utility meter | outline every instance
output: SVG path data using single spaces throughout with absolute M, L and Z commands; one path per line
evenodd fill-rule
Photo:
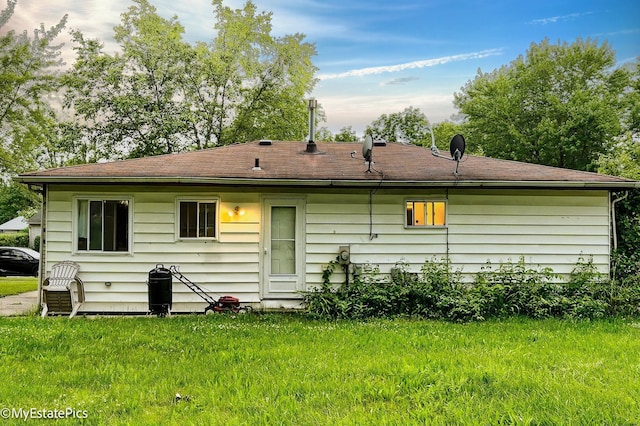
M 338 260 L 339 264 L 344 265 L 346 265 L 350 263 L 350 247 L 348 246 L 340 246 L 339 249 L 339 253 Z

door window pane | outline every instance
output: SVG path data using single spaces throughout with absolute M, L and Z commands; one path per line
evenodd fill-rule
M 271 212 L 271 274 L 296 274 L 296 255 L 295 251 L 296 243 L 295 239 L 296 221 L 296 207 L 272 207 Z

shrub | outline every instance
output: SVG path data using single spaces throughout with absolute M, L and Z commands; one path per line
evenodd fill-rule
M 640 253 L 627 253 L 619 251 L 613 253 L 612 266 L 612 278 L 610 284 L 610 313 L 616 315 L 640 315 Z
M 586 260 L 581 256 L 570 274 L 567 282 L 564 287 L 566 300 L 567 305 L 564 312 L 564 316 L 578 318 L 597 318 L 605 316 L 607 312 L 610 295 L 607 290 L 608 286 L 608 280 L 603 274 L 599 273 L 591 256 Z
M 28 233 L 22 232 L 16 233 L 6 233 L 0 234 L 0 246 L 23 247 L 28 247 L 29 243 L 29 237 Z
M 485 316 L 523 315 L 535 318 L 541 318 L 553 315 L 554 305 L 551 301 L 556 290 L 556 286 L 553 282 L 555 276 L 550 268 L 540 269 L 527 265 L 522 256 L 516 264 L 511 261 L 501 263 L 495 271 L 492 264 L 488 262 L 475 277 L 474 283 L 475 291 L 492 296 L 486 299 Z
M 564 284 L 558 282 L 559 277 L 550 268 L 528 265 L 522 256 L 516 264 L 511 261 L 500 263 L 496 269 L 489 261 L 475 276 L 473 282 L 466 283 L 461 280 L 461 271 L 452 271 L 450 260 L 426 260 L 419 274 L 411 273 L 406 262 L 397 262 L 389 277 L 381 277 L 376 266 L 364 265 L 361 272 L 350 285 L 336 288 L 329 283 L 335 264 L 325 272 L 322 288 L 304 292 L 304 301 L 310 314 L 329 319 L 343 318 L 360 319 L 375 317 L 391 317 L 406 316 L 454 321 L 478 321 L 490 318 L 520 315 L 535 318 L 559 317 L 570 318 L 598 318 L 608 315 L 640 314 L 640 285 L 636 282 L 616 283 L 599 273 L 591 258 L 580 257 Z
M 331 277 L 338 263 L 336 259 L 329 263 L 323 273 L 323 281 L 320 288 L 313 287 L 308 291 L 302 293 L 303 297 L 303 303 L 307 308 L 309 313 L 317 317 L 329 319 L 343 318 L 348 310 L 344 305 L 345 301 L 341 295 L 342 291 L 342 287 L 336 288 L 331 284 Z

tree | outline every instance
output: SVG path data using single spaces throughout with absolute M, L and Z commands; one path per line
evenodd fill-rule
M 329 142 L 334 141 L 334 138 L 330 130 L 326 127 L 321 127 L 317 129 L 316 134 L 316 140 L 319 141 L 324 141 Z
M 630 68 L 631 78 L 629 90 L 626 90 L 623 97 L 623 103 L 625 106 L 626 113 L 623 121 L 624 129 L 632 135 L 637 140 L 640 136 L 640 57 L 636 59 L 635 64 L 631 64 Z
M 379 139 L 385 140 L 389 142 L 402 142 L 425 146 L 431 146 L 431 137 L 429 129 L 431 125 L 424 113 L 421 112 L 419 108 L 410 107 L 406 108 L 401 112 L 388 115 L 383 114 L 366 127 L 365 131 L 365 135 L 371 135 L 374 140 Z
M 52 43 L 66 25 L 66 14 L 58 24 L 47 30 L 43 25 L 34 30 L 32 39 L 25 30 L 21 33 L 11 30 L 0 37 L 0 173 L 6 176 L 23 171 L 28 168 L 35 168 L 43 147 L 46 148 L 48 133 L 57 121 L 54 111 L 49 102 L 48 96 L 59 88 L 59 81 L 54 69 L 62 63 L 59 55 L 61 46 Z M 14 12 L 17 0 L 8 0 L 6 9 L 0 13 L 0 29 L 7 25 Z
M 39 196 L 33 192 L 29 191 L 25 185 L 10 183 L 8 184 L 0 184 L 0 223 L 3 223 L 12 219 L 20 215 L 25 215 L 28 217 L 35 210 L 35 206 L 39 205 Z
M 336 142 L 357 142 L 358 138 L 355 130 L 353 130 L 352 126 L 346 126 L 341 128 L 339 132 L 333 137 Z
M 316 47 L 303 41 L 303 34 L 271 36 L 271 13 L 257 13 L 255 5 L 248 0 L 243 9 L 233 10 L 222 5 L 222 0 L 214 0 L 217 36 L 210 44 L 199 42 L 192 46 L 183 40 L 184 29 L 176 16 L 170 19 L 161 18 L 147 0 L 134 0 L 134 4 L 122 17 L 122 22 L 115 30 L 115 38 L 123 53 L 112 55 L 106 54 L 99 40 L 85 40 L 81 33 L 75 32 L 77 60 L 66 80 L 71 88 L 66 97 L 66 106 L 73 109 L 83 122 L 81 142 L 95 144 L 86 148 L 93 159 L 117 156 L 116 152 L 123 152 L 125 156 L 134 157 L 204 148 L 260 138 L 287 139 L 301 139 L 305 133 L 307 116 L 304 95 L 313 88 L 315 67 L 310 63 Z
M 616 176 L 621 176 L 636 180 L 640 180 L 640 140 L 632 138 L 630 134 L 626 137 L 620 139 L 615 150 L 611 153 L 600 157 L 598 161 L 598 172 Z
M 454 95 L 454 104 L 466 117 L 466 127 L 471 150 L 480 148 L 489 156 L 581 170 L 594 170 L 598 156 L 609 151 L 620 129 L 621 96 L 628 82 L 628 75 L 623 69 L 613 69 L 616 55 L 607 43 L 600 45 L 594 41 L 578 39 L 575 43 L 550 44 L 547 38 L 539 44 L 533 43 L 527 52 L 506 66 L 489 73 L 478 72 L 477 76 Z
M 433 126 L 433 130 L 435 142 L 436 146 L 441 150 L 448 152 L 451 140 L 457 134 L 464 134 L 464 129 L 462 125 L 451 121 L 443 121 L 445 122 L 438 123 Z
M 145 0 L 137 1 L 122 15 L 122 23 L 115 28 L 115 38 L 123 52 L 112 56 L 103 52 L 101 43 L 96 40 L 86 40 L 79 31 L 73 31 L 73 39 L 77 43 L 75 64 L 65 81 L 71 89 L 66 94 L 66 107 L 75 107 L 75 113 L 86 122 L 82 141 L 94 143 L 97 151 L 90 155 L 90 159 L 108 158 L 119 152 L 134 157 L 179 151 L 186 147 L 187 142 L 181 135 L 188 124 L 177 101 L 180 95 L 180 81 L 185 71 L 185 59 L 188 47 L 182 40 L 184 30 L 175 17 L 168 20 L 157 15 L 155 8 Z

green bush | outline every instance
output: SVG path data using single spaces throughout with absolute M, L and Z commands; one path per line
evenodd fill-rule
M 475 286 L 489 293 L 499 294 L 501 298 L 492 300 L 492 306 L 486 310 L 487 316 L 521 315 L 533 318 L 541 318 L 553 316 L 558 312 L 558 302 L 559 286 L 553 282 L 558 278 L 549 267 L 541 269 L 526 264 L 524 257 L 520 257 L 519 261 L 515 264 L 510 261 L 500 264 L 495 272 L 490 262 L 475 276 Z
M 0 234 L 0 246 L 21 247 L 28 247 L 29 243 L 29 237 L 28 233 L 22 232 L 16 233 L 4 233 Z
M 397 262 L 389 277 L 380 276 L 378 268 L 371 265 L 363 265 L 362 270 L 349 285 L 335 286 L 329 282 L 337 262 L 332 263 L 325 273 L 322 287 L 303 293 L 304 301 L 310 314 L 321 318 L 336 319 L 340 318 L 361 319 L 375 317 L 390 318 L 404 316 L 464 322 L 519 315 L 534 318 L 599 318 L 607 316 L 640 314 L 640 284 L 636 281 L 627 281 L 618 284 L 599 273 L 591 257 L 587 259 L 580 257 L 565 282 L 561 283 L 552 269 L 528 265 L 522 256 L 516 264 L 510 261 L 499 264 L 496 268 L 489 262 L 475 276 L 473 282 L 463 282 L 461 271 L 452 271 L 451 264 L 448 259 L 426 261 L 418 274 L 410 272 L 406 262 Z
M 39 252 L 40 250 L 40 246 L 41 238 L 40 236 L 36 236 L 34 240 L 34 244 L 33 248 L 34 250 Z
M 640 315 L 640 253 L 631 253 L 620 251 L 613 253 L 612 266 L 613 278 L 610 283 L 609 291 L 610 297 L 610 311 L 618 315 Z

